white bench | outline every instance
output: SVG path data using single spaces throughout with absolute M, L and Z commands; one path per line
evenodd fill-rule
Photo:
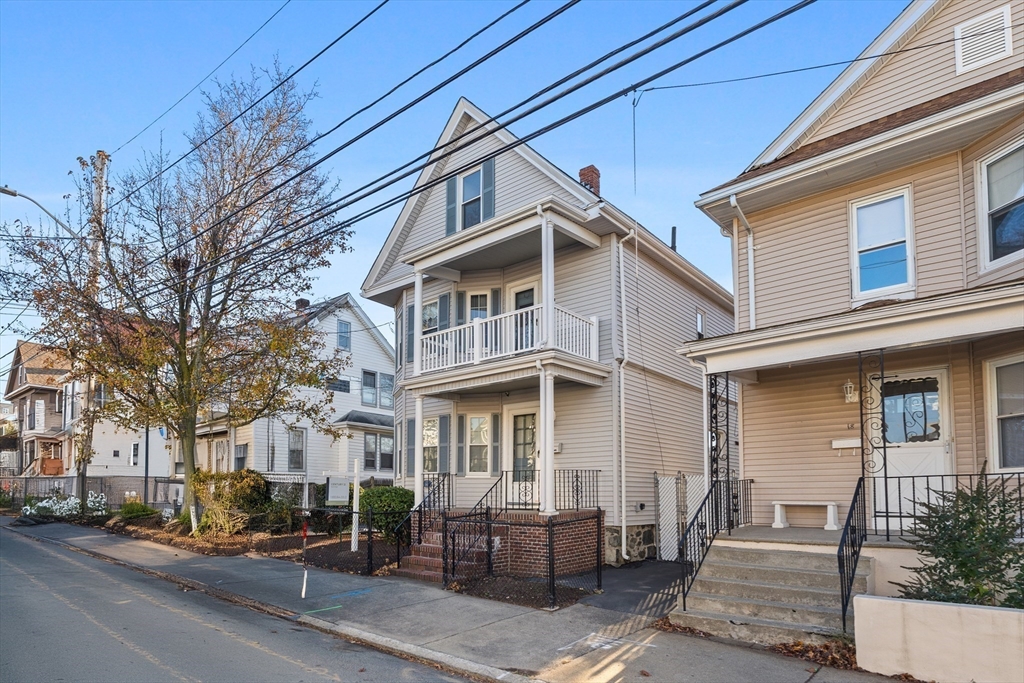
M 823 530 L 832 531 L 839 531 L 838 522 L 837 503 L 828 501 L 773 501 L 775 512 L 775 517 L 772 528 L 786 528 L 790 526 L 787 520 L 786 511 L 786 506 L 796 506 L 827 507 L 827 520 Z

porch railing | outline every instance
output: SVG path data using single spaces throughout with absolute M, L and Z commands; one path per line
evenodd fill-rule
M 842 619 L 844 634 L 847 630 L 847 615 L 852 596 L 853 586 L 856 574 L 856 570 L 862 547 L 867 537 L 867 516 L 864 491 L 865 481 L 861 476 L 856 486 L 837 551 L 838 566 L 840 579 Z
M 989 486 L 998 487 L 1002 495 L 1010 497 L 1016 506 L 1024 530 L 1024 473 L 1018 472 L 1002 473 L 895 476 L 869 476 L 864 478 L 866 492 L 870 499 L 868 516 L 871 523 L 866 525 L 866 534 L 884 535 L 888 541 L 894 535 L 898 536 L 912 533 L 913 520 L 925 512 L 925 504 L 937 504 L 943 494 L 961 490 L 973 489 L 983 476 Z
M 682 596 L 683 610 L 686 611 L 686 599 L 707 554 L 716 536 L 723 530 L 731 535 L 731 530 L 751 523 L 750 487 L 754 481 L 749 479 L 739 480 L 714 480 L 696 512 L 692 516 L 680 541 L 679 552 L 679 560 L 682 570 Z
M 541 349 L 544 341 L 543 318 L 543 305 L 526 308 L 487 318 L 477 318 L 471 323 L 425 335 L 421 340 L 421 365 L 423 373 L 477 363 Z M 553 344 L 556 348 L 584 358 L 597 359 L 597 318 L 586 318 L 556 305 Z
M 424 496 L 420 504 L 414 507 L 394 528 L 394 534 L 397 539 L 397 562 L 400 567 L 404 549 L 406 554 L 413 543 L 419 544 L 423 543 L 423 532 L 429 530 L 436 520 L 452 507 L 453 492 L 450 473 L 438 473 L 436 474 L 424 474 Z

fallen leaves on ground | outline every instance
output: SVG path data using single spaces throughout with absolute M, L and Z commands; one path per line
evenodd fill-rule
M 710 634 L 691 627 L 687 627 L 676 624 L 671 621 L 667 615 L 655 621 L 651 625 L 652 627 L 662 631 L 685 634 L 705 638 L 710 637 Z
M 798 641 L 773 645 L 767 649 L 786 656 L 799 658 L 834 668 L 852 670 L 858 670 L 855 647 L 850 643 L 839 640 L 830 640 L 823 644 L 815 644 Z

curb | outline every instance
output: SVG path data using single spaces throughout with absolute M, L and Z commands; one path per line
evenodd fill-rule
M 545 683 L 540 679 L 526 676 L 419 646 L 410 644 L 382 635 L 304 615 L 183 577 L 121 560 L 55 539 L 34 535 L 6 525 L 1 527 L 29 540 L 53 545 L 176 584 L 187 589 L 202 592 L 216 598 L 276 617 L 300 623 L 326 633 L 343 637 L 348 640 L 386 653 L 435 665 L 454 673 L 502 683 Z

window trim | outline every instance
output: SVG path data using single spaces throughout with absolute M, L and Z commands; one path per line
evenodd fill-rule
M 457 209 L 456 232 L 477 226 L 485 222 L 483 218 L 483 165 L 480 164 L 475 167 L 457 176 L 458 178 L 456 190 L 456 203 Z M 464 208 L 466 203 L 463 193 L 463 187 L 464 179 L 475 173 L 480 173 L 480 192 L 474 199 L 479 200 L 480 206 L 480 220 L 467 228 L 464 221 Z
M 988 471 L 993 473 L 1004 472 L 1024 472 L 1024 467 L 1014 468 L 1005 468 L 1001 466 L 1001 454 L 998 450 L 999 442 L 996 372 L 997 368 L 1018 363 L 1024 363 L 1024 353 L 1015 353 L 984 361 L 983 386 L 985 418 L 986 450 L 996 457 L 989 457 Z
M 306 428 L 302 427 L 289 427 L 286 432 L 286 438 L 288 439 L 287 450 L 288 455 L 287 460 L 287 468 L 289 472 L 305 472 L 306 468 L 308 453 L 308 436 Z M 292 467 L 291 454 L 291 448 L 290 437 L 292 432 L 298 432 L 302 433 L 302 466 L 297 468 Z
M 491 434 L 492 426 L 492 417 L 491 413 L 466 413 L 465 432 L 465 476 L 476 478 L 492 478 L 491 471 L 492 446 L 493 434 Z M 472 471 L 471 466 L 472 431 L 471 426 L 473 419 L 483 419 L 487 427 L 488 436 L 487 443 L 483 444 L 487 447 L 485 462 L 485 471 Z
M 362 464 L 361 471 L 366 472 L 370 471 L 375 472 L 379 472 L 380 459 L 379 434 L 372 432 L 364 432 L 364 441 L 362 453 Z M 372 439 L 373 445 L 373 455 L 374 463 L 372 467 L 367 467 L 367 443 Z
M 379 433 L 377 436 L 377 472 L 390 472 L 395 473 L 396 443 L 396 439 L 395 434 Z M 383 447 L 382 443 L 384 438 L 391 438 L 392 442 L 391 453 L 392 463 L 391 467 L 385 467 L 382 460 L 383 456 Z
M 871 301 L 888 298 L 913 298 L 916 290 L 916 267 L 913 216 L 913 198 L 912 185 L 906 185 L 848 201 L 848 220 L 850 245 L 851 303 L 855 306 Z M 901 196 L 904 198 L 905 241 L 907 257 L 907 282 L 901 284 L 865 291 L 860 290 L 859 254 L 857 216 L 857 208 L 875 204 Z
M 394 410 L 394 398 L 395 376 L 392 374 L 381 372 L 377 372 L 377 403 L 379 408 L 387 410 Z M 385 395 L 383 391 L 382 380 L 385 377 L 390 378 L 391 386 L 391 392 L 389 395 L 390 401 L 390 405 L 384 405 L 384 401 L 383 398 Z
M 987 273 L 1024 260 L 1024 249 L 995 260 L 990 260 L 991 244 L 988 217 L 989 217 L 987 167 L 1017 148 L 1024 146 L 1024 137 L 1019 137 L 975 161 L 975 195 L 977 242 L 979 253 L 979 275 Z
M 419 428 L 423 437 L 423 458 L 422 469 L 424 474 L 437 474 L 440 467 L 440 419 L 438 415 L 430 418 L 424 418 Z M 438 435 L 438 444 L 435 446 L 427 446 L 425 436 L 425 428 L 428 422 L 433 422 L 437 423 L 436 431 Z M 438 466 L 433 470 L 427 470 L 426 465 L 427 460 L 426 453 L 426 448 L 435 448 L 437 451 L 436 461 Z
M 342 319 L 338 318 L 336 323 L 337 327 L 336 334 L 336 345 L 340 350 L 351 352 L 352 348 L 352 327 L 350 322 Z M 342 345 L 341 341 L 342 337 L 342 326 L 346 326 L 348 330 L 344 333 L 347 335 L 347 345 Z
M 440 322 L 440 308 L 439 297 L 435 297 L 428 300 L 424 300 L 421 305 L 420 314 L 421 334 L 421 338 L 430 334 L 432 334 L 440 330 L 439 326 Z M 424 312 L 429 305 L 436 305 L 438 308 L 438 316 L 437 314 L 438 325 L 433 328 L 425 328 L 423 316 Z
M 371 407 L 377 407 L 379 402 L 379 383 L 377 380 L 379 374 L 375 371 L 363 369 L 361 372 L 360 381 L 360 395 L 361 405 Z M 367 402 L 365 393 L 366 389 L 366 375 L 373 375 L 374 379 L 374 397 L 372 402 Z

